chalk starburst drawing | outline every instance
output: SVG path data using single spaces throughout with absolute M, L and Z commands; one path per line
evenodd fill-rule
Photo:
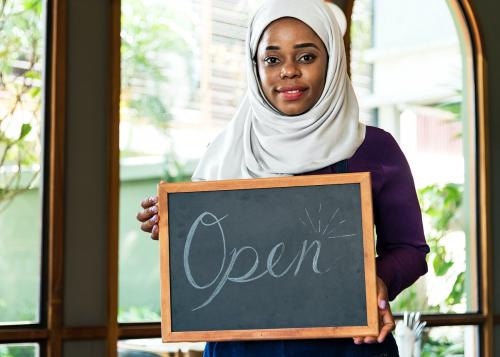
M 338 217 L 340 212 L 340 208 L 335 208 L 331 213 L 327 215 L 328 219 L 325 225 L 320 218 L 325 215 L 321 213 L 322 209 L 322 205 L 320 202 L 318 209 L 316 212 L 308 210 L 305 206 L 304 210 L 305 216 L 298 218 L 299 222 L 306 227 L 310 228 L 315 235 L 319 235 L 328 239 L 340 238 L 344 238 L 356 236 L 356 234 L 347 234 L 335 235 L 335 230 L 341 225 L 348 221 L 346 219 L 338 220 Z

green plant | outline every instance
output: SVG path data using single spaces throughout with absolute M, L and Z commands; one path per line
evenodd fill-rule
M 422 340 L 422 348 L 421 357 L 443 357 L 460 356 L 464 356 L 464 346 L 463 342 L 452 341 L 446 337 L 442 337 L 437 339 L 432 338 L 428 333 L 425 333 Z
M 0 43 L 0 91 L 1 95 L 0 104 L 0 212 L 6 208 L 13 198 L 31 187 L 39 172 L 40 150 L 40 135 L 41 79 L 41 53 L 42 39 L 41 22 L 42 0 L 26 0 L 22 1 L 0 0 L 0 32 L 2 36 Z M 31 133 L 36 128 L 39 132 Z
M 144 321 L 160 321 L 161 318 L 160 311 L 153 311 L 150 307 L 144 306 L 139 307 L 135 306 L 131 306 L 133 307 L 121 308 L 119 309 L 118 320 L 122 323 Z
M 6 303 L 4 300 L 0 299 L 0 321 L 4 322 L 9 321 L 35 321 L 38 319 L 36 313 L 37 309 L 29 302 L 31 301 L 21 298 L 19 298 L 14 305 Z
M 169 108 L 172 103 L 172 98 L 168 98 L 162 91 L 162 86 L 169 82 L 168 72 L 169 64 L 169 53 L 184 57 L 188 64 L 193 64 L 193 48 L 191 36 L 193 24 L 192 20 L 185 14 L 179 13 L 178 9 L 164 2 L 150 1 L 146 7 L 142 1 L 122 1 L 122 10 L 121 52 L 122 70 L 121 108 L 124 114 L 123 119 L 152 125 L 157 128 L 166 129 L 168 121 L 172 118 Z
M 454 263 L 447 257 L 446 247 L 441 243 L 442 238 L 447 234 L 454 225 L 460 225 L 459 221 L 455 220 L 462 202 L 463 190 L 463 186 L 458 184 L 449 183 L 443 186 L 437 185 L 430 185 L 418 191 L 421 208 L 423 213 L 429 220 L 431 228 L 427 233 L 426 238 L 431 250 L 429 257 L 430 262 L 436 275 L 441 276 L 445 275 Z
M 174 153 L 171 153 L 167 155 L 165 164 L 165 168 L 164 173 L 162 179 L 167 182 L 183 182 L 190 181 L 192 173 L 187 169 L 186 165 L 184 165 L 180 162 L 178 160 Z
M 463 199 L 463 185 L 459 184 L 449 183 L 444 185 L 430 185 L 418 190 L 418 196 L 424 220 L 428 222 L 429 227 L 426 231 L 426 239 L 430 248 L 430 252 L 427 257 L 430 273 L 438 277 L 444 277 L 450 270 L 454 264 L 444 244 L 443 239 L 451 230 L 463 230 L 461 219 L 461 207 Z M 398 298 L 393 305 L 394 311 L 402 311 L 406 310 L 413 311 L 442 312 L 443 307 L 446 309 L 450 309 L 455 305 L 462 303 L 465 296 L 465 273 L 462 271 L 456 275 L 452 288 L 445 299 L 440 304 L 432 305 L 428 305 L 426 300 L 419 299 L 418 288 L 414 285 L 403 292 Z
M 0 357 L 34 357 L 37 355 L 35 346 L 25 345 L 10 345 L 12 346 L 6 345 L 8 346 L 0 346 Z

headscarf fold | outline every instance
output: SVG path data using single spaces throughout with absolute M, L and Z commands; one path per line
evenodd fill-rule
M 246 39 L 246 64 L 248 89 L 234 116 L 227 126 L 208 147 L 193 175 L 192 180 L 211 180 L 287 176 L 316 170 L 351 157 L 364 140 L 365 134 L 365 126 L 359 122 L 359 107 L 347 71 L 345 52 L 342 35 L 333 12 L 322 0 L 267 0 L 255 14 L 250 22 Z M 328 62 L 325 86 L 319 99 L 311 109 L 301 115 L 291 116 L 280 113 L 266 99 L 261 88 L 257 73 L 257 66 L 254 60 L 259 40 L 266 27 L 272 22 L 283 17 L 291 17 L 300 20 L 309 26 L 322 40 L 328 52 Z

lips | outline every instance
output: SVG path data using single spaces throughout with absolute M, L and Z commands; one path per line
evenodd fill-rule
M 304 93 L 307 89 L 307 87 L 297 86 L 289 86 L 287 87 L 281 87 L 277 88 L 278 95 L 283 99 L 287 101 L 292 101 L 300 99 L 304 94 Z

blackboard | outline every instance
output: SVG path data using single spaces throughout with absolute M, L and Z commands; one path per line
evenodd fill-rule
M 163 183 L 159 185 L 162 314 L 162 335 L 165 342 L 292 338 L 345 337 L 378 334 L 371 189 L 369 173 L 342 174 L 259 179 L 180 183 Z

